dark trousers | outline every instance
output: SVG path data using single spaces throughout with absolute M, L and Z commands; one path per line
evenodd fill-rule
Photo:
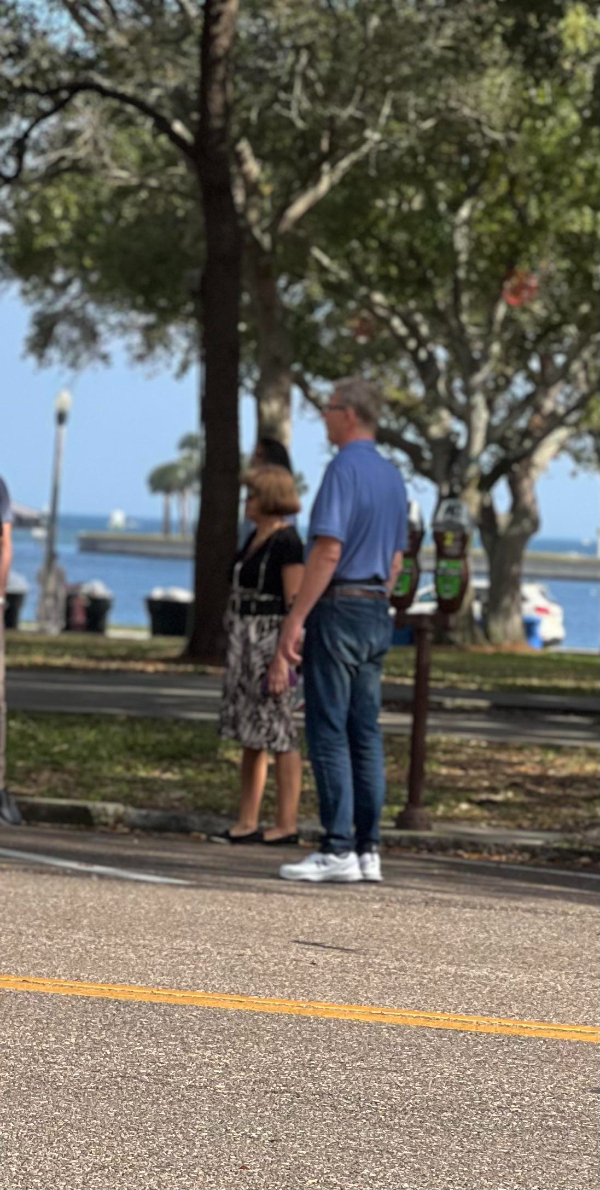
M 359 853 L 373 848 L 379 841 L 379 822 L 385 798 L 385 767 L 382 736 L 378 721 L 381 702 L 381 676 L 384 657 L 390 645 L 393 628 L 387 601 L 347 597 L 319 601 L 307 620 L 303 659 L 306 707 L 306 729 L 309 753 L 319 795 L 321 821 L 325 832 L 324 851 L 342 852 L 356 847 Z

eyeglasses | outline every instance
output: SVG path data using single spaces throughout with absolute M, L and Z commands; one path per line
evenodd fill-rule
M 350 407 L 347 402 L 338 402 L 334 403 L 330 402 L 322 406 L 322 413 L 328 413 L 333 412 L 339 410 L 344 410 Z

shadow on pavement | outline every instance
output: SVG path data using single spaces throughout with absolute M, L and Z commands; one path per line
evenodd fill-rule
M 189 881 L 194 888 L 247 892 L 250 883 L 253 892 L 266 896 L 347 895 L 349 891 L 345 885 L 302 885 L 280 882 L 277 875 L 279 863 L 303 857 L 307 852 L 301 848 L 263 849 L 259 846 L 244 848 L 173 836 L 146 836 L 98 830 L 34 827 L 0 828 L 0 847 L 88 864 L 96 864 L 156 876 Z M 385 883 L 381 886 L 353 886 L 353 893 L 363 896 L 383 891 L 398 896 L 404 891 L 451 895 L 465 900 L 465 908 L 473 895 L 515 899 L 521 897 L 589 903 L 591 897 L 600 895 L 600 877 L 489 861 L 475 861 L 456 858 L 395 853 L 384 857 Z M 90 872 L 38 866 L 34 862 L 0 856 L 0 867 L 26 866 L 49 874 L 88 879 Z

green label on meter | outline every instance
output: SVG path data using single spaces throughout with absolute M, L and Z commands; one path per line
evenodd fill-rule
M 409 594 L 414 571 L 414 559 L 410 558 L 404 558 L 403 566 L 397 581 L 394 591 L 394 595 L 401 598 L 406 598 Z
M 439 561 L 436 569 L 435 584 L 438 599 L 443 601 L 454 600 L 460 597 L 462 582 L 462 559 L 444 559 Z

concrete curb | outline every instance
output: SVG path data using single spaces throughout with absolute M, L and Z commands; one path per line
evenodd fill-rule
M 591 863 L 600 863 L 600 845 L 590 844 L 577 837 L 571 837 L 554 832 L 511 832 L 478 828 L 456 829 L 445 827 L 426 832 L 384 828 L 381 833 L 383 846 L 428 853 L 469 854 L 532 857 L 550 860 L 569 860 L 584 859 Z M 52 798 L 23 797 L 15 798 L 26 823 L 96 828 L 100 827 L 165 833 L 194 834 L 207 838 L 223 834 L 230 824 L 230 819 L 209 812 L 199 811 L 188 812 L 164 809 L 145 809 L 128 807 L 120 803 L 98 802 Z M 299 835 L 302 843 L 319 843 L 322 831 L 315 822 L 300 823 Z

